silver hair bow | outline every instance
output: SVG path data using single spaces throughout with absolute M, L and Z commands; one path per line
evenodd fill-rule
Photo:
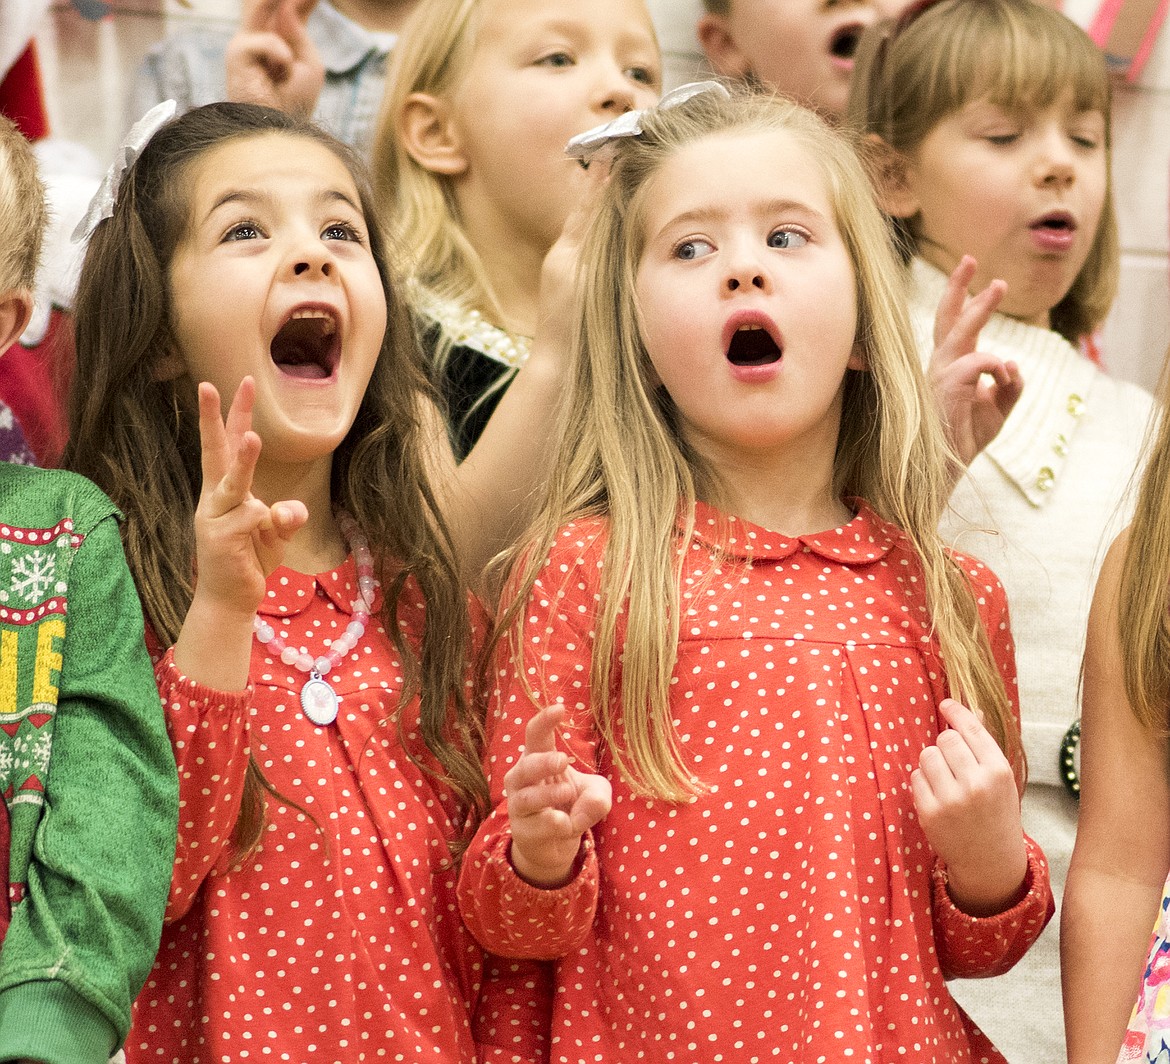
M 178 106 L 174 100 L 166 100 L 151 108 L 130 130 L 125 141 L 118 149 L 111 165 L 93 198 L 83 219 L 79 222 L 72 235 L 73 242 L 87 242 L 99 223 L 112 216 L 117 200 L 122 177 L 157 131 L 174 116 Z
M 572 138 L 568 143 L 565 150 L 567 155 L 586 165 L 599 150 L 623 138 L 638 136 L 643 132 L 642 121 L 649 109 L 629 111 L 602 125 L 593 128 Z M 716 81 L 707 80 L 682 85 L 664 95 L 654 109 L 669 109 L 679 105 L 696 96 L 712 92 L 730 99 L 730 93 L 724 85 Z

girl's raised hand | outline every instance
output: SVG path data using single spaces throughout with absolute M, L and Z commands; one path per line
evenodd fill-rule
M 302 117 L 312 114 L 324 83 L 325 70 L 316 47 L 306 30 L 306 21 L 316 4 L 316 0 L 246 0 L 239 29 L 229 42 L 225 56 L 227 96 L 229 100 L 265 105 Z
M 244 377 L 232 402 L 225 425 L 221 413 L 220 397 L 212 384 L 204 382 L 199 387 L 199 408 L 202 451 L 202 488 L 195 514 L 197 573 L 196 596 L 228 614 L 253 615 L 264 596 L 266 577 L 281 563 L 286 544 L 307 520 L 307 508 L 297 499 L 268 505 L 251 494 L 252 481 L 261 448 L 260 437 L 250 429 L 255 390 L 252 377 Z
M 935 744 L 922 750 L 919 766 L 911 775 L 911 788 L 917 814 L 929 844 L 946 864 L 950 897 L 961 910 L 973 916 L 992 915 L 1006 910 L 1015 902 L 1027 872 L 1027 851 L 1021 824 L 1019 791 L 1011 764 L 976 714 L 954 699 L 944 699 L 938 708 L 950 727 L 940 733 Z
M 541 709 L 526 726 L 524 751 L 504 779 L 512 837 L 511 860 L 516 872 L 529 883 L 546 889 L 561 886 L 570 881 L 583 834 L 608 814 L 612 803 L 612 787 L 605 777 L 572 769 L 567 754 L 556 749 L 556 732 L 566 713 L 563 704 Z
M 950 276 L 936 312 L 934 335 L 935 348 L 930 360 L 928 377 L 944 417 L 950 443 L 965 467 L 995 438 L 1022 393 L 1023 383 L 1017 365 L 976 349 L 980 333 L 1006 294 L 1006 283 L 995 279 L 980 293 L 968 299 L 967 291 L 978 265 L 972 256 L 964 256 Z

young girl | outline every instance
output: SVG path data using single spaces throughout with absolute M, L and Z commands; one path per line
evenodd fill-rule
M 552 1060 L 905 1059 L 940 1061 L 1001 1059 L 955 1007 L 943 980 L 953 974 L 993 974 L 1013 964 L 1052 913 L 1045 860 L 1020 830 L 1018 780 L 1022 777 L 1007 610 L 1000 586 L 982 566 L 946 554 L 935 531 L 945 492 L 945 445 L 927 397 L 898 295 L 896 260 L 852 147 L 810 113 L 778 99 L 707 94 L 640 117 L 641 134 L 615 142 L 612 174 L 584 251 L 578 358 L 548 501 L 518 559 L 489 761 L 494 809 L 463 860 L 459 903 L 477 939 L 506 955 L 558 958 Z
M 912 253 L 912 318 L 924 363 L 930 350 L 930 320 L 946 275 L 965 254 L 977 259 L 976 286 L 998 277 L 1008 285 L 999 312 L 983 330 L 979 348 L 1019 366 L 1024 394 L 1001 430 L 956 488 L 942 536 L 992 565 L 1007 589 L 1018 645 L 1023 736 L 1030 772 L 1024 823 L 1049 854 L 1058 895 L 1076 834 L 1076 802 L 1062 778 L 1061 744 L 1078 711 L 1078 679 L 1091 590 L 1105 546 L 1127 518 L 1126 483 L 1138 462 L 1151 400 L 1140 388 L 1109 378 L 1076 345 L 1101 324 L 1115 290 L 1118 266 L 1117 234 L 1110 189 L 1110 84 L 1103 58 L 1087 36 L 1066 17 L 1032 0 L 947 0 L 909 10 L 900 22 L 865 35 L 858 57 L 850 115 L 857 127 L 882 140 L 885 205 Z M 1005 985 L 965 986 L 955 991 L 1011 1059 L 1059 1059 L 1063 1053 L 1059 1000 L 1057 935 L 1054 928 Z
M 1170 382 L 1170 355 L 1159 387 L 1163 413 L 1138 493 L 1133 523 L 1113 544 L 1103 564 L 1091 612 L 1085 658 L 1082 721 L 1080 824 L 1063 901 L 1061 951 L 1069 1064 L 1114 1060 L 1150 1062 L 1165 1060 L 1170 1048 L 1170 1011 L 1165 993 L 1170 967 L 1170 755 L 1168 697 L 1167 612 L 1170 605 L 1170 497 L 1165 489 L 1170 472 L 1170 418 L 1165 418 L 1165 402 Z
M 521 408 L 550 409 L 545 393 L 558 393 L 564 372 L 544 359 L 530 357 L 530 340 L 537 327 L 542 264 L 591 179 L 562 152 L 570 137 L 633 108 L 653 104 L 660 89 L 660 57 L 651 21 L 642 0 L 435 0 L 419 6 L 395 52 L 372 160 L 380 194 L 392 206 L 392 226 L 406 252 L 415 312 L 448 412 L 457 455 L 464 456 L 475 443 L 520 365 L 529 364 L 514 404 Z M 534 422 L 525 445 L 540 458 L 546 436 Z
M 129 1061 L 207 1061 L 279 1054 L 291 1059 L 471 1061 L 475 1055 L 470 1019 L 482 976 L 482 956 L 457 919 L 452 846 L 465 814 L 487 798 L 464 679 L 469 627 L 466 592 L 426 474 L 433 439 L 425 378 L 358 162 L 332 138 L 273 110 L 219 103 L 192 111 L 158 130 L 123 177 L 110 217 L 97 226 L 85 260 L 76 311 L 79 390 L 73 399 L 70 462 L 102 484 L 125 511 L 125 545 L 154 638 L 157 681 L 166 707 L 183 787 L 179 843 L 161 951 L 138 1004 Z M 224 428 L 219 397 L 234 397 Z

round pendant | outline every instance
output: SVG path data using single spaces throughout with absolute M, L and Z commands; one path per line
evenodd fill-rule
M 325 726 L 334 722 L 338 716 L 339 706 L 339 698 L 330 685 L 315 672 L 301 689 L 300 698 L 304 714 L 310 721 L 319 726 Z

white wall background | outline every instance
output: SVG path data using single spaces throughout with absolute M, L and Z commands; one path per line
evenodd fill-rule
M 1102 351 L 1111 371 L 1152 388 L 1170 341 L 1170 216 L 1170 21 L 1163 28 L 1150 61 L 1136 85 L 1118 85 L 1114 121 L 1114 176 L 1123 250 L 1122 281 L 1118 299 L 1102 336 Z M 122 135 L 124 101 L 136 64 L 149 45 L 170 31 L 202 22 L 234 23 L 240 0 L 193 0 L 189 8 L 174 0 L 114 0 L 115 14 L 99 23 L 84 22 L 64 0 L 56 0 L 37 36 L 54 134 L 88 146 L 104 161 Z M 693 78 L 702 69 L 693 31 L 702 0 L 647 0 L 663 45 L 668 87 Z M 1064 0 L 1068 15 L 1084 25 L 1096 9 L 1098 0 Z

